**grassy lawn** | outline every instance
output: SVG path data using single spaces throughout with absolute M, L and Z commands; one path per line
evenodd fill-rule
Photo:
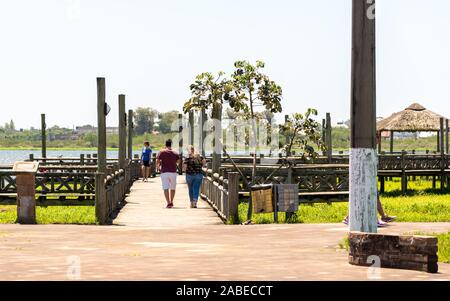
M 37 220 L 38 224 L 78 224 L 87 225 L 96 224 L 95 213 L 95 206 L 37 206 L 36 210 Z M 16 205 L 0 205 L 0 224 L 11 224 L 16 222 L 17 215 L 16 212 L 17 208 Z
M 440 191 L 432 189 L 432 181 L 419 180 L 414 182 L 411 181 L 408 186 L 411 190 L 404 196 L 400 193 L 400 181 L 386 182 L 386 193 L 381 195 L 381 199 L 385 212 L 390 215 L 397 216 L 399 222 L 450 222 L 450 194 L 442 193 Z M 287 222 L 294 223 L 340 223 L 348 213 L 348 203 L 335 203 L 333 204 L 325 204 L 301 205 L 299 211 Z M 256 224 L 265 224 L 274 223 L 273 214 L 259 214 L 253 216 L 252 222 Z M 244 200 L 239 203 L 239 216 L 241 221 L 247 220 L 248 203 Z M 285 217 L 285 213 L 279 213 L 279 223 L 286 223 Z

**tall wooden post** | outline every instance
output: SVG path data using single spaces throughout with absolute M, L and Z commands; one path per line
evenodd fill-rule
M 323 143 L 327 144 L 326 143 L 326 119 L 322 119 L 322 137 Z M 326 150 L 323 151 L 323 156 L 326 156 Z
M 128 113 L 128 145 L 127 143 L 128 151 L 128 159 L 131 160 L 133 159 L 133 126 L 134 114 L 133 110 L 129 110 Z
M 394 131 L 390 131 L 390 153 L 393 154 L 394 152 Z
M 98 122 L 98 148 L 97 152 L 98 160 L 97 158 L 98 172 L 101 173 L 106 173 L 106 166 L 107 162 L 106 157 L 106 113 L 105 88 L 105 78 L 97 78 L 97 100 Z
M 438 154 L 440 151 L 440 135 L 441 137 L 440 132 L 439 130 L 437 133 L 437 145 L 436 150 Z
M 46 142 L 47 138 L 46 131 L 47 126 L 46 123 L 46 116 L 45 114 L 41 114 L 41 132 L 42 146 L 41 144 L 42 152 L 42 158 L 46 158 L 47 157 L 46 146 Z
M 377 165 L 376 142 L 376 76 L 375 53 L 375 20 L 374 11 L 371 10 L 375 4 L 375 0 L 371 4 L 364 0 L 353 0 L 352 45 L 352 73 L 351 106 L 351 142 L 350 165 L 350 230 L 371 233 L 377 233 Z
M 194 131 L 195 127 L 194 116 L 194 112 L 192 111 L 190 112 L 189 113 L 189 137 L 188 144 L 190 145 L 194 145 Z
M 179 154 L 181 159 L 179 165 L 179 175 L 182 175 L 183 173 L 182 169 L 183 153 L 183 147 L 184 143 L 183 138 L 183 114 L 178 114 L 178 118 L 179 138 Z
M 445 120 L 442 116 L 440 119 L 440 143 L 441 167 L 441 191 L 443 191 L 445 187 L 445 178 L 446 174 L 445 171 L 446 167 L 445 156 L 445 146 L 444 141 L 445 143 L 444 130 L 445 130 L 444 123 Z
M 126 129 L 127 117 L 125 109 L 126 106 L 125 101 L 125 95 L 119 95 L 119 124 L 118 122 L 119 130 L 119 168 L 123 170 L 126 166 L 126 155 L 127 151 L 126 146 Z
M 378 154 L 381 154 L 382 150 L 382 132 L 378 132 L 377 135 L 378 150 Z
M 331 115 L 332 114 L 328 113 L 326 115 L 326 143 L 327 151 L 328 163 L 331 164 L 332 162 L 332 130 L 331 119 Z
M 214 124 L 214 133 L 213 146 L 212 167 L 213 173 L 219 173 L 220 166 L 221 164 L 222 144 L 221 140 L 222 136 L 222 124 L 221 126 L 222 118 L 222 104 L 216 102 L 213 107 L 212 113 L 212 117 Z
M 205 125 L 207 121 L 207 117 L 205 109 L 203 109 L 200 111 L 199 122 L 199 136 L 198 134 L 199 140 L 199 148 L 200 146 L 199 152 L 204 158 L 206 154 L 204 142 L 206 138 L 206 132 Z
M 448 156 L 449 152 L 449 146 L 450 148 L 449 139 L 449 121 L 447 118 L 446 121 L 445 131 L 446 143 L 446 153 Z
M 285 133 L 286 144 L 287 146 L 290 142 L 290 140 L 289 133 Z M 289 115 L 285 115 L 285 123 L 286 125 L 289 119 Z M 292 150 L 290 151 L 285 155 L 288 157 L 290 157 L 292 154 Z

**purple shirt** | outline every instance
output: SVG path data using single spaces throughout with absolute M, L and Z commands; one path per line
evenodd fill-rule
M 179 154 L 169 149 L 164 149 L 158 153 L 157 159 L 161 161 L 161 173 L 176 173 L 177 171 L 177 162 L 180 158 Z

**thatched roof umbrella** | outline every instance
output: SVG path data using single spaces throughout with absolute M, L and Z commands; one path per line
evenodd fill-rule
M 378 122 L 377 125 L 377 130 L 380 136 L 382 132 L 391 132 L 391 154 L 393 151 L 393 138 L 394 132 L 435 132 L 440 133 L 441 129 L 441 118 L 446 118 L 427 109 L 418 103 L 414 103 L 403 111 L 392 114 L 391 116 Z M 439 133 L 438 136 L 438 152 L 440 148 L 439 145 Z

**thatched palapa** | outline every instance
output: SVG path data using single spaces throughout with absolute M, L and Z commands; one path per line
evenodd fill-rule
M 427 109 L 418 103 L 414 103 L 403 111 L 395 113 L 389 117 L 378 122 L 377 125 L 377 131 L 381 132 L 440 132 L 440 119 L 444 117 Z

